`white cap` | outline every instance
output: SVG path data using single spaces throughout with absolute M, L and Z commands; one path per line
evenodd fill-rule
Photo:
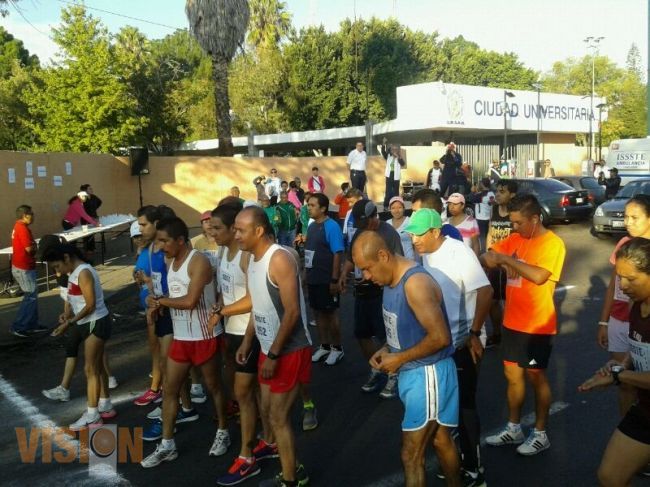
M 243 208 L 245 208 L 255 206 L 259 207 L 260 206 L 256 201 L 250 200 L 246 200 L 243 204 Z
M 81 191 L 77 193 L 77 196 L 80 198 L 89 198 L 89 194 L 85 191 Z
M 130 229 L 130 236 L 131 238 L 135 237 L 140 236 L 142 235 L 138 221 L 137 220 L 133 222 L 132 223 Z

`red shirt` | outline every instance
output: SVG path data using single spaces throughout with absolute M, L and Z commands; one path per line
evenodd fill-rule
M 34 255 L 27 252 L 26 248 L 31 247 L 35 249 L 36 245 L 29 227 L 23 221 L 19 220 L 16 222 L 12 232 L 12 245 L 13 249 L 12 266 L 22 270 L 34 270 L 36 262 Z
M 335 198 L 334 203 L 339 206 L 338 215 L 340 219 L 345 219 L 347 213 L 350 208 L 349 203 L 347 199 L 343 193 L 338 193 Z

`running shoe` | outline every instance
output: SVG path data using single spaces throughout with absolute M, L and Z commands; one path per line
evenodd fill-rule
M 245 458 L 237 457 L 231 467 L 229 468 L 228 473 L 220 477 L 216 481 L 217 485 L 226 486 L 230 486 L 238 484 L 260 473 L 261 469 L 258 463 L 254 460 L 250 464 Z
M 157 445 L 157 446 L 155 451 L 140 462 L 143 468 L 151 468 L 157 466 L 163 462 L 168 461 L 173 461 L 178 457 L 178 453 L 176 448 L 167 449 L 163 448 L 162 443 Z
M 253 450 L 253 455 L 257 461 L 273 458 L 278 458 L 279 454 L 277 446 L 275 443 L 271 444 L 266 443 L 263 439 L 260 439 L 258 443 Z
M 119 384 L 118 383 L 117 379 L 113 376 L 109 376 L 108 381 L 108 385 L 109 389 L 113 389 L 117 388 Z
M 488 436 L 485 440 L 488 445 L 495 446 L 500 446 L 510 444 L 520 444 L 524 442 L 525 438 L 520 426 L 514 427 L 507 425 L 496 435 Z
M 319 362 L 322 360 L 326 359 L 329 354 L 330 354 L 330 349 L 328 348 L 324 348 L 322 344 L 313 354 L 312 357 L 312 362 Z
M 535 455 L 549 448 L 550 448 L 550 442 L 545 432 L 533 429 L 524 443 L 517 448 L 517 452 L 522 455 L 529 456 Z
M 156 420 L 143 432 L 142 439 L 145 441 L 156 441 L 162 438 L 162 420 Z
M 316 429 L 318 426 L 317 412 L 315 406 L 307 407 L 303 408 L 302 423 L 302 427 L 303 431 L 308 431 Z
M 57 401 L 66 402 L 70 400 L 70 391 L 66 389 L 61 385 L 60 385 L 48 390 L 42 390 L 42 394 L 48 399 Z
M 206 393 L 205 393 L 204 389 L 201 384 L 193 384 L 191 388 L 190 395 L 192 403 L 201 404 L 205 403 L 207 399 Z
M 22 338 L 28 338 L 29 336 L 26 332 L 12 329 L 11 332 L 14 336 Z
M 98 412 L 94 417 L 90 417 L 86 410 L 78 420 L 70 425 L 69 428 L 72 431 L 79 431 L 87 428 L 93 426 L 99 426 L 103 424 L 103 420 Z
M 162 415 L 162 409 L 159 405 L 153 410 L 147 414 L 147 418 L 152 420 L 161 419 Z
M 209 456 L 220 456 L 226 453 L 229 446 L 230 446 L 231 442 L 228 430 L 218 429 L 215 438 L 211 447 L 209 451 Z
M 483 475 L 480 470 L 474 471 L 463 470 L 461 472 L 461 480 L 464 487 L 486 487 L 486 483 Z
M 150 404 L 160 398 L 162 398 L 162 392 L 160 391 L 157 392 L 149 389 L 139 397 L 134 400 L 134 404 L 138 406 L 145 406 Z
M 397 374 L 389 374 L 387 379 L 386 384 L 383 389 L 380 393 L 379 396 L 384 399 L 390 399 L 395 398 L 398 394 L 398 378 Z
M 109 408 L 105 410 L 99 410 L 99 413 L 102 419 L 111 419 L 117 416 L 117 414 L 116 410 L 112 407 Z
M 371 369 L 371 371 L 367 381 L 362 385 L 361 390 L 364 392 L 368 393 L 377 391 L 381 386 L 383 381 L 383 374 L 379 371 L 375 369 Z
M 182 407 L 180 407 L 177 414 L 176 421 L 177 424 L 195 421 L 199 419 L 199 414 L 194 408 L 189 411 L 185 412 Z
M 647 464 L 644 468 L 637 473 L 637 476 L 646 477 L 650 477 L 650 464 Z
M 344 356 L 344 353 L 342 349 L 337 349 L 332 347 L 325 361 L 325 365 L 330 366 L 336 365 Z
M 309 478 L 305 469 L 301 463 L 296 466 L 296 472 L 295 476 L 296 480 L 296 486 L 303 487 L 309 485 Z M 274 478 L 262 481 L 259 485 L 261 487 L 285 487 L 289 484 L 282 478 L 282 473 L 278 473 Z

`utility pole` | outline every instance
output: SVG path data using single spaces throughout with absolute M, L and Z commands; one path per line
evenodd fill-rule
M 584 41 L 587 45 L 587 49 L 592 49 L 592 72 L 591 95 L 589 121 L 589 150 L 588 148 L 589 159 L 592 159 L 593 133 L 594 107 L 595 78 L 595 59 L 598 53 L 598 44 L 605 38 L 601 36 L 599 37 L 590 36 L 584 39 Z

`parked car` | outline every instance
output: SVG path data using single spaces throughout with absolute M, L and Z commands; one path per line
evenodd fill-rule
M 536 196 L 542 207 L 542 221 L 546 226 L 555 221 L 575 221 L 587 219 L 593 211 L 593 207 L 589 199 L 589 194 L 587 190 L 577 190 L 570 186 L 555 179 L 535 178 L 528 179 L 516 179 L 519 189 L 519 193 L 527 193 Z
M 592 225 L 592 234 L 601 237 L 612 235 L 622 235 L 626 233 L 624 221 L 624 210 L 626 202 L 632 197 L 637 194 L 643 194 L 650 195 L 650 179 L 645 178 L 631 181 L 621 188 L 614 198 L 602 204 L 595 210 Z
M 605 202 L 606 201 L 605 192 L 605 187 L 598 184 L 598 179 L 590 176 L 559 175 L 553 178 L 572 187 L 577 190 L 587 190 L 589 193 L 589 197 L 592 204 L 596 207 Z

